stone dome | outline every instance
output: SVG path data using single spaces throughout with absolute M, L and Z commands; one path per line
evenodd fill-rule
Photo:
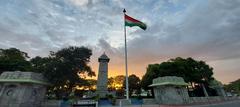
M 182 86 L 186 86 L 189 84 L 187 83 L 186 83 L 182 77 L 172 76 L 167 76 L 163 77 L 159 77 L 155 79 L 153 79 L 153 84 L 150 85 L 150 87 L 158 86 L 167 85 Z
M 110 58 L 104 53 L 98 58 L 99 63 L 101 61 L 105 61 L 109 62 Z

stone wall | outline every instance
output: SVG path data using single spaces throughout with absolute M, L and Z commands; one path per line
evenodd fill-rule
M 0 76 L 0 107 L 40 107 L 41 103 L 44 99 L 45 94 L 46 90 L 46 83 L 42 75 L 37 73 L 29 72 L 24 72 L 17 71 L 13 72 L 3 72 Z
M 156 86 L 158 87 L 154 87 L 155 98 L 158 103 L 161 104 L 185 104 L 189 103 L 189 97 L 187 91 L 185 87 L 167 86 Z
M 191 97 L 189 98 L 190 100 L 189 104 L 190 103 L 203 103 L 214 102 L 218 102 L 232 100 L 239 100 L 239 98 L 237 97 L 226 97 L 217 96 L 213 97 Z
M 149 98 L 147 99 L 143 99 L 143 104 L 149 105 L 150 104 L 157 104 L 156 100 L 153 98 Z
M 60 107 L 61 101 L 62 100 L 46 100 L 48 101 L 42 102 L 41 107 Z
M 190 103 L 201 103 L 214 102 L 219 102 L 224 100 L 223 97 L 217 97 L 219 96 L 215 97 L 190 97 Z
M 4 84 L 5 88 L 2 92 L 0 102 L 1 107 L 3 105 L 16 104 L 23 105 L 38 105 L 43 101 L 45 93 L 45 87 L 36 84 L 32 85 L 28 84 Z M 34 106 L 36 107 L 38 106 Z
M 185 104 L 189 103 L 189 96 L 186 87 L 188 85 L 184 80 L 182 77 L 170 76 L 166 76 L 164 77 L 160 77 L 153 79 L 153 84 L 149 85 L 149 87 L 153 87 L 154 93 L 155 93 L 154 95 L 155 99 L 158 104 Z

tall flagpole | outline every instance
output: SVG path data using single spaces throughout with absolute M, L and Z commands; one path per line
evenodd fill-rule
M 127 54 L 127 46 L 126 33 L 126 29 L 125 20 L 125 16 L 126 10 L 125 9 L 123 10 L 124 16 L 124 30 L 125 44 L 125 64 L 126 78 L 126 98 L 128 101 L 129 97 L 129 92 L 128 79 L 128 67 Z

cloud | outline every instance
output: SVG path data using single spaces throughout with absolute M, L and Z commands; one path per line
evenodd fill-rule
M 49 1 L 47 0 L 35 1 L 27 0 L 25 1 L 13 0 L 11 1 L 1 1 L 0 20 L 1 35 L 0 38 L 1 47 L 4 48 L 15 46 L 24 50 L 26 50 L 26 43 L 34 43 L 29 45 L 32 49 L 36 49 L 40 50 L 45 47 L 48 47 L 49 50 L 43 51 L 40 53 L 30 49 L 28 51 L 32 57 L 39 55 L 45 55 L 51 50 L 54 50 L 71 45 L 75 45 L 79 46 L 84 45 L 93 45 L 97 44 L 98 38 L 101 38 L 101 32 L 107 32 L 103 29 L 109 29 L 112 25 L 112 18 L 117 16 L 109 17 L 109 15 L 116 14 L 116 9 L 120 9 L 115 6 L 113 10 L 109 8 L 106 3 L 90 0 L 53 0 Z M 86 5 L 88 6 L 84 9 L 81 7 Z M 25 44 L 21 44 L 22 41 Z M 38 54 L 32 54 L 36 52 Z
M 240 31 L 238 30 L 240 26 L 238 24 L 240 20 L 239 15 L 240 9 L 237 3 L 233 3 L 229 4 L 221 1 L 219 1 L 221 3 L 215 3 L 218 1 L 215 1 L 208 4 L 197 6 L 193 8 L 187 14 L 185 10 L 180 13 L 185 13 L 185 18 L 178 24 L 173 25 L 163 22 L 158 23 L 154 23 L 153 25 L 148 27 L 147 33 L 138 31 L 134 34 L 140 35 L 140 38 L 137 38 L 131 41 L 130 42 L 129 50 L 138 57 L 140 57 L 139 53 L 143 53 L 143 55 L 149 55 L 147 54 L 153 55 L 173 57 L 176 56 L 190 56 L 204 58 L 204 60 L 215 60 L 227 58 L 239 57 L 240 53 L 239 49 L 239 43 L 240 37 L 239 35 Z M 233 9 L 235 11 L 230 11 Z M 234 51 L 230 53 L 229 51 Z M 174 15 L 171 17 L 175 17 Z
M 128 43 L 129 65 L 130 73 L 138 74 L 139 75 L 143 75 L 146 69 L 146 66 L 151 63 L 159 63 L 168 60 L 169 58 L 182 57 L 192 57 L 198 60 L 203 60 L 217 68 L 214 72 L 217 78 L 222 78 L 225 82 L 229 82 L 232 76 L 227 77 L 223 79 L 221 76 L 227 72 L 220 70 L 221 68 L 225 70 L 230 73 L 237 72 L 235 69 L 228 68 L 229 64 L 236 62 L 240 57 L 240 35 L 239 27 L 240 18 L 238 17 L 240 14 L 239 2 L 230 3 L 226 1 L 210 1 L 212 2 L 194 5 L 182 10 L 175 13 L 167 13 L 167 17 L 172 19 L 176 18 L 181 17 L 181 19 L 174 23 L 165 20 L 160 18 L 156 21 L 150 25 L 146 31 L 138 30 L 131 32 L 132 29 L 128 29 L 131 33 L 127 36 L 136 36 L 136 38 L 131 39 Z M 215 64 L 225 64 L 224 68 L 220 66 L 216 66 Z M 119 47 L 118 50 L 123 53 L 123 47 Z M 109 45 L 103 47 L 103 49 L 110 49 Z M 228 59 L 232 61 L 231 63 L 228 63 Z M 124 60 L 123 56 L 120 60 Z M 221 60 L 224 62 L 219 63 Z M 238 79 L 236 76 L 234 78 Z
M 87 5 L 90 0 L 69 0 L 72 2 L 77 5 L 82 6 L 83 6 Z
M 227 65 L 234 63 L 235 59 L 239 59 L 240 51 L 240 35 L 240 17 L 240 4 L 238 0 L 226 1 L 222 0 L 214 1 L 192 0 L 167 0 L 163 1 L 149 0 L 134 1 L 122 0 L 38 0 L 34 1 L 30 0 L 0 0 L 0 48 L 4 48 L 15 47 L 27 52 L 33 57 L 38 55 L 43 56 L 47 56 L 50 51 L 55 51 L 61 48 L 71 45 L 80 46 L 84 45 L 89 47 L 93 50 L 92 65 L 96 72 L 98 64 L 97 59 L 104 51 L 111 58 L 110 63 L 110 75 L 124 74 L 124 52 L 123 19 L 122 9 L 127 8 L 127 14 L 136 18 L 144 22 L 148 25 L 148 29 L 144 32 L 136 27 L 132 28 L 127 28 L 128 48 L 129 72 L 141 76 L 145 73 L 147 65 L 151 63 L 159 63 L 178 56 L 185 57 L 193 57 L 199 60 L 204 60 L 213 65 L 216 69 L 218 74 L 225 74 L 219 69 L 230 70 L 227 72 L 235 72 L 238 67 L 235 69 L 228 69 Z M 226 64 L 224 67 L 216 65 Z M 233 61 L 229 64 L 227 60 Z

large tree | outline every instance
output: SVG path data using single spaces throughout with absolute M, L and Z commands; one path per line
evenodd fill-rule
M 92 70 L 88 64 L 90 61 L 90 56 L 92 55 L 92 51 L 90 49 L 83 47 L 69 47 L 60 50 L 56 52 L 51 52 L 49 56 L 49 57 L 42 58 L 40 57 L 36 57 L 31 60 L 32 65 L 34 69 L 32 70 L 35 72 L 40 72 L 44 74 L 44 75 L 49 81 L 52 85 L 53 86 L 49 88 L 49 92 L 54 94 L 58 97 L 56 98 L 60 98 L 65 94 L 69 94 L 73 89 L 76 85 L 82 85 L 86 84 L 85 76 L 95 76 L 95 74 Z
M 135 93 L 135 94 L 139 95 L 141 91 L 140 80 L 140 78 L 133 74 L 129 76 L 128 75 L 128 80 L 129 92 L 130 98 L 132 95 L 134 91 Z M 126 85 L 126 82 L 125 79 L 123 84 L 125 85 L 123 85 L 125 89 Z
M 203 61 L 198 61 L 191 58 L 186 58 L 186 59 L 179 57 L 178 57 L 174 59 L 170 59 L 169 61 L 161 63 L 162 64 L 152 64 L 148 65 L 146 74 L 144 75 L 142 79 L 141 84 L 144 89 L 149 89 L 148 85 L 152 84 L 152 81 L 154 78 L 166 76 L 176 76 L 183 77 L 184 81 L 190 83 L 207 83 L 214 78 L 212 77 L 213 73 L 213 68 L 212 68 Z
M 36 57 L 31 59 L 30 61 L 32 66 L 32 71 L 34 72 L 43 73 L 49 70 L 50 70 L 52 69 L 47 69 L 50 65 L 51 61 L 52 62 L 51 58 L 47 57 L 43 57 L 37 56 Z
M 29 71 L 31 69 L 31 65 L 29 61 L 26 60 L 29 58 L 29 57 L 27 53 L 19 50 L 19 49 L 14 48 L 10 48 L 8 49 L 0 49 L 0 74 L 4 71 Z

